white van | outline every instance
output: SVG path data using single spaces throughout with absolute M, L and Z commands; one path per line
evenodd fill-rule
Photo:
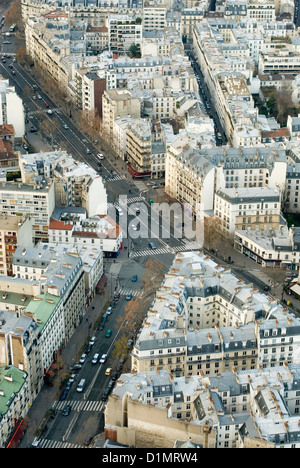
M 84 388 L 85 384 L 85 379 L 81 379 L 77 387 L 77 392 L 82 392 Z

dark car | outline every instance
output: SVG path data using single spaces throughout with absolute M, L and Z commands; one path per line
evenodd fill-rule
M 71 405 L 66 405 L 62 412 L 62 413 L 64 416 L 68 416 L 70 414 L 71 410 Z
M 84 443 L 87 447 L 91 442 L 93 438 L 93 436 L 89 435 L 88 435 L 85 440 Z
M 67 397 L 68 393 L 68 390 L 66 389 L 64 389 L 61 394 L 60 397 L 60 401 L 64 401 Z

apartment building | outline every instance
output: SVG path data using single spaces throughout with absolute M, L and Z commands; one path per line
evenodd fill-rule
M 99 54 L 108 48 L 109 43 L 109 39 L 108 28 L 105 26 L 93 26 L 90 24 L 88 24 L 85 33 L 87 45 L 87 51 L 91 50 L 95 54 Z
M 19 218 L 15 216 L 7 216 L 0 213 L 0 275 L 12 276 L 13 272 L 13 257 L 18 245 L 28 247 L 32 246 L 32 223 L 30 217 L 17 219 Z
M 274 365 L 282 366 L 283 362 L 298 363 L 299 320 L 285 310 L 276 300 L 263 294 L 251 285 L 237 278 L 234 274 L 218 265 L 203 253 L 188 252 L 178 254 L 154 300 L 134 345 L 131 356 L 131 367 L 136 372 L 149 372 L 166 369 L 175 377 L 209 374 L 214 374 L 235 369 L 242 370 L 257 369 L 259 365 L 266 367 Z M 267 351 L 270 343 L 261 339 L 265 329 L 271 330 L 281 327 L 286 330 L 287 338 L 284 342 L 278 330 L 278 339 L 274 344 L 272 352 Z
M 103 117 L 102 121 L 103 137 L 108 141 L 113 141 L 113 136 L 114 124 L 115 118 L 123 116 L 130 115 L 134 118 L 140 118 L 141 114 L 141 104 L 139 99 L 135 97 L 127 90 L 106 90 L 103 94 L 102 103 Z
M 99 215 L 87 218 L 86 214 L 79 217 L 69 211 L 67 212 L 62 208 L 54 213 L 49 225 L 49 242 L 58 244 L 62 242 L 79 249 L 83 247 L 92 248 L 101 251 L 105 257 L 117 258 L 123 246 L 123 239 L 122 228 L 117 224 L 115 220 L 108 215 Z
M 132 45 L 134 45 L 140 50 L 142 38 L 142 27 L 141 23 L 138 18 L 134 15 L 109 15 L 107 20 L 108 34 L 108 47 L 111 52 L 122 55 L 123 54 L 128 54 Z
M 168 148 L 166 159 L 166 168 L 165 189 L 168 194 L 182 203 L 195 214 L 197 210 L 197 204 L 202 203 L 204 212 L 214 210 L 214 195 L 218 190 L 225 189 L 260 187 L 268 187 L 284 189 L 287 167 L 287 163 L 285 151 L 278 148 L 276 151 L 277 157 L 273 158 L 275 154 L 271 147 L 243 148 L 200 148 L 191 148 L 189 138 L 178 137 Z
M 10 85 L 8 79 L 4 79 L 0 74 L 0 124 L 2 127 L 1 134 L 3 134 L 3 139 L 20 144 L 22 144 L 25 133 L 25 114 L 22 99 L 16 92 L 15 87 Z M 11 134 L 13 128 L 14 134 L 14 138 Z
M 42 387 L 43 383 L 43 374 L 41 352 L 39 340 L 39 326 L 32 318 L 26 317 L 17 312 L 7 311 L 0 311 L 1 326 L 0 331 L 0 339 L 1 357 L 0 366 L 13 366 L 21 371 L 27 373 L 27 384 L 30 392 L 31 403 L 38 394 Z
M 163 30 L 166 26 L 166 20 L 167 8 L 163 5 L 159 5 L 151 6 L 146 5 L 143 9 L 143 15 L 142 20 L 143 31 L 156 31 Z
M 299 408 L 298 393 L 299 365 L 290 365 L 285 362 L 283 366 L 265 369 L 251 369 L 246 372 L 235 369 L 231 372 L 226 372 L 215 375 L 206 375 L 174 378 L 166 371 L 161 371 L 142 373 L 122 374 L 109 398 L 105 413 L 105 431 L 106 437 L 119 443 L 140 448 L 157 447 L 162 439 L 164 447 L 172 448 L 185 447 L 187 443 L 195 447 L 198 443 L 204 448 L 293 448 L 299 448 L 299 439 L 298 416 Z M 186 435 L 182 434 L 182 423 L 185 423 Z M 202 438 L 207 430 L 210 435 L 206 440 Z M 194 433 L 195 424 L 198 428 L 198 435 Z
M 48 241 L 48 225 L 55 206 L 55 197 L 54 184 L 50 180 L 46 183 L 37 181 L 31 184 L 3 182 L 0 186 L 0 212 L 2 215 L 19 217 L 24 216 L 30 217 L 32 221 L 32 238 L 35 243 L 41 240 Z
M 237 250 L 252 259 L 263 267 L 281 267 L 289 269 L 298 270 L 300 262 L 299 241 L 299 228 L 295 227 L 280 226 L 280 229 L 272 229 L 264 231 L 246 231 L 238 230 L 235 232 L 234 245 Z
M 66 206 L 83 207 L 87 212 L 90 217 L 96 214 L 105 214 L 107 211 L 107 195 L 102 178 L 94 169 L 84 162 L 76 161 L 66 151 L 55 151 L 51 152 L 46 152 L 22 155 L 20 159 L 20 165 L 22 180 L 30 183 L 45 180 L 45 184 L 49 184 L 55 185 L 55 206 Z M 53 213 L 53 208 L 51 214 Z
M 53 359 L 53 353 L 58 352 L 60 348 L 69 340 L 77 326 L 81 321 L 85 313 L 86 300 L 85 293 L 85 282 L 83 266 L 83 262 L 77 253 L 70 253 L 66 247 L 64 251 L 60 256 L 57 250 L 49 249 L 52 256 L 50 261 L 44 260 L 44 265 L 40 266 L 44 273 L 39 273 L 39 268 L 34 268 L 34 262 L 37 262 L 42 256 L 42 251 L 47 255 L 48 244 L 44 244 L 42 249 L 26 249 L 22 251 L 22 257 L 16 253 L 16 258 L 14 262 L 14 271 L 19 274 L 21 278 L 26 278 L 29 267 L 36 271 L 36 275 L 40 275 L 38 282 L 40 286 L 41 294 L 29 303 L 24 312 L 26 316 L 33 317 L 35 321 L 40 321 L 41 331 L 46 334 L 42 337 L 42 342 L 43 368 L 48 370 Z M 50 333 L 48 327 L 52 327 L 55 322 L 55 326 Z
M 31 395 L 26 372 L 23 371 L 13 366 L 0 366 L 0 373 L 1 398 L 0 415 L 1 426 L 0 437 L 0 444 L 1 448 L 16 447 L 19 438 L 11 438 L 15 431 L 21 427 L 22 427 L 22 422 L 29 410 L 33 400 Z
M 235 188 L 218 190 L 215 195 L 215 203 L 214 214 L 220 221 L 221 227 L 224 232 L 233 236 L 235 230 L 258 230 L 258 231 L 278 229 L 280 224 L 281 204 L 281 197 L 278 189 L 269 187 L 255 187 L 251 188 Z
M 47 18 L 47 15 L 43 17 L 30 18 L 26 21 L 25 30 L 26 53 L 32 60 L 36 66 L 40 68 L 45 75 L 50 77 L 59 89 L 66 90 L 68 85 L 69 72 L 62 59 L 66 57 L 70 56 L 70 36 L 69 17 L 67 13 L 58 11 L 55 17 Z M 50 27 L 49 22 L 52 26 Z

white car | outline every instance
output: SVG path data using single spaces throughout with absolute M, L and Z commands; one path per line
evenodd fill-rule
M 99 354 L 97 353 L 93 356 L 92 363 L 92 364 L 96 364 L 97 363 L 99 358 Z
M 40 101 L 42 99 L 41 95 L 38 95 L 37 97 Z
M 50 109 L 46 111 L 48 112 L 47 113 L 50 115 L 54 114 L 52 113 L 54 112 Z
M 103 354 L 101 357 L 99 362 L 102 363 L 104 363 L 105 362 L 107 358 L 107 354 Z
M 100 154 L 97 154 L 97 157 L 101 160 L 105 159 L 104 155 L 102 153 L 98 153 Z
M 89 345 L 93 346 L 95 344 L 96 338 L 94 335 L 89 342 Z
M 86 354 L 82 354 L 80 358 L 79 363 L 82 364 L 85 362 L 87 355 Z
M 134 231 L 137 231 L 137 226 L 133 224 L 131 226 Z
M 112 312 L 112 307 L 108 307 L 107 311 L 106 312 L 107 315 L 110 315 Z
M 70 128 L 65 124 L 64 123 L 64 128 L 66 129 Z

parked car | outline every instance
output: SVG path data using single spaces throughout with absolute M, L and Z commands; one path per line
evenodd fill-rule
M 89 435 L 85 438 L 84 445 L 88 446 L 92 441 L 93 437 L 94 436 Z
M 127 347 L 131 347 L 133 344 L 133 339 L 129 339 L 127 343 Z
M 84 352 L 84 354 L 82 354 L 80 358 L 79 363 L 82 364 L 85 362 L 87 356 Z
M 112 369 L 111 368 L 107 368 L 105 372 L 106 377 L 107 376 L 111 375 L 111 371 Z
M 93 346 L 95 344 L 96 338 L 94 335 L 90 340 L 89 343 L 89 345 Z
M 110 315 L 112 312 L 112 307 L 108 307 L 107 311 L 106 312 L 107 315 Z
M 68 390 L 65 388 L 60 395 L 60 401 L 64 401 L 67 397 L 68 393 Z
M 132 278 L 132 282 L 136 282 L 137 280 L 137 275 L 134 275 Z

